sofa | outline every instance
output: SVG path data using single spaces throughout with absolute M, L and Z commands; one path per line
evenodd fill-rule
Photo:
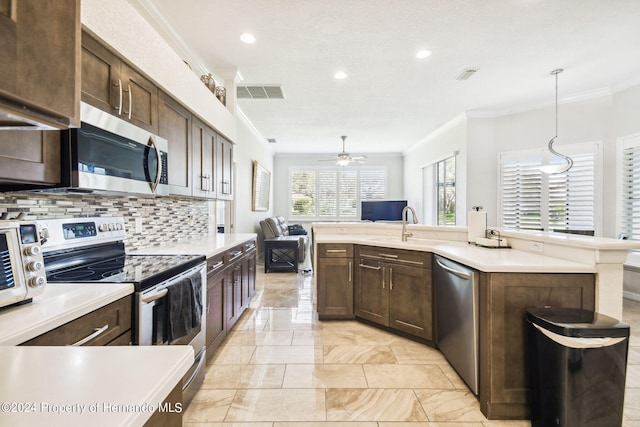
M 301 263 L 306 259 L 307 251 L 308 253 L 309 238 L 306 234 L 298 235 L 290 235 L 289 228 L 283 216 L 276 217 L 269 217 L 259 223 L 264 234 L 265 239 L 269 239 L 283 237 L 293 240 L 299 240 L 298 257 Z

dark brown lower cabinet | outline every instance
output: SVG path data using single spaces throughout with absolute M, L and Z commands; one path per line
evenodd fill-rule
M 525 273 L 480 273 L 480 329 L 479 334 L 480 376 L 480 385 L 479 398 L 481 410 L 488 419 L 526 419 L 530 418 L 529 356 L 527 339 L 525 314 L 527 308 L 539 306 L 552 306 L 595 310 L 595 276 L 591 274 L 547 274 Z
M 431 273 L 431 253 L 384 248 L 358 246 L 356 250 L 356 260 L 357 264 L 355 290 L 355 316 L 429 341 L 433 341 L 433 291 Z
M 207 359 L 211 360 L 216 350 L 229 331 L 233 327 L 249 304 L 255 293 L 256 279 L 256 260 L 255 239 L 249 242 L 213 256 L 207 259 L 207 283 L 206 334 Z
M 317 299 L 318 315 L 320 319 L 349 319 L 354 317 L 353 290 L 354 292 L 353 245 L 349 244 L 318 244 L 317 283 Z
M 49 346 L 82 345 L 93 346 L 116 345 L 129 345 L 131 341 L 132 313 L 132 296 L 129 295 L 45 333 L 22 344 L 30 346 Z
M 228 277 L 222 256 L 218 257 L 213 257 L 207 260 L 207 293 L 206 316 L 206 336 L 207 358 L 209 361 L 213 357 L 214 351 L 220 344 L 226 335 L 224 307 L 224 291 Z

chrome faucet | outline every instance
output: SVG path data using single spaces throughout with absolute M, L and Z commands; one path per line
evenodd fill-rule
M 412 214 L 413 222 L 413 224 L 417 224 L 418 222 L 416 215 L 416 214 L 413 208 L 409 206 L 407 206 L 403 208 L 402 215 L 402 232 L 401 241 L 406 242 L 408 237 L 414 236 L 413 235 L 413 233 L 407 231 L 407 211 L 410 210 Z

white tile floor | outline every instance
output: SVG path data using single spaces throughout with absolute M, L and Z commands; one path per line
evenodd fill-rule
M 251 305 L 217 352 L 207 372 L 205 382 L 184 415 L 184 426 L 251 427 L 478 427 L 530 427 L 530 421 L 487 421 L 480 411 L 477 400 L 437 350 L 354 321 L 318 322 L 315 308 L 313 276 L 291 273 L 262 273 L 258 268 L 257 293 Z M 632 326 L 624 418 L 626 427 L 640 427 L 640 302 L 625 301 L 623 318 Z

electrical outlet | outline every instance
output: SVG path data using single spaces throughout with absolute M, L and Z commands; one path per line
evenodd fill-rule
M 544 249 L 544 247 L 543 243 L 539 242 L 530 242 L 530 249 L 533 251 L 542 253 Z
M 138 233 L 142 233 L 143 231 L 143 219 L 141 218 L 135 218 L 135 232 Z

